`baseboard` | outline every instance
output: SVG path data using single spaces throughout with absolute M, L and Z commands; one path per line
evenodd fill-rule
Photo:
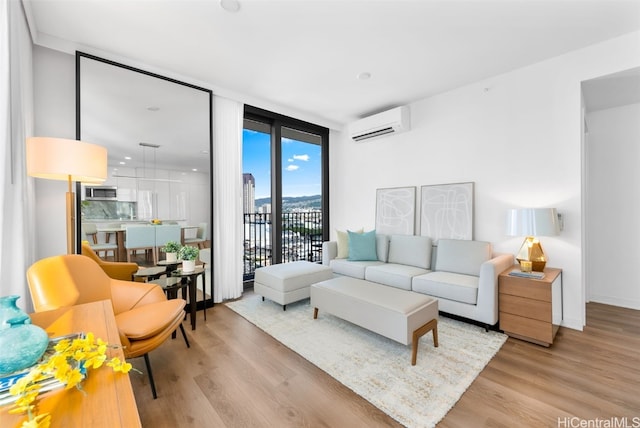
M 583 331 L 584 326 L 582 320 L 580 319 L 566 319 L 566 318 L 562 320 L 561 326 L 565 328 L 568 328 L 580 331 Z
M 592 302 L 599 303 L 631 309 L 640 310 L 640 300 L 626 299 L 622 299 L 614 297 L 603 295 L 591 295 L 589 301 Z

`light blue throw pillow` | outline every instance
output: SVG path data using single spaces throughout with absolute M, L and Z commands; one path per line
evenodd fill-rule
M 376 248 L 376 237 L 375 230 L 363 233 L 357 233 L 348 231 L 349 239 L 349 253 L 348 260 L 353 261 L 373 261 L 378 260 Z

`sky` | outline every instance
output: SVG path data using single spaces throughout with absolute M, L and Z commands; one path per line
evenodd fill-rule
M 292 196 L 309 196 L 321 194 L 321 147 L 318 145 L 282 138 L 282 167 L 283 197 Z M 255 180 L 255 199 L 270 197 L 270 136 L 264 133 L 243 129 L 243 173 L 251 173 Z

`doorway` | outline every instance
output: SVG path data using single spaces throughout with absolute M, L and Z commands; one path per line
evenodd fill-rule
M 640 286 L 636 272 L 636 265 L 640 257 L 640 251 L 636 244 L 640 227 L 640 169 L 638 163 L 640 156 L 640 121 L 640 69 L 633 69 L 581 82 L 584 99 L 583 120 L 584 167 L 585 251 L 584 259 L 585 273 L 585 302 L 595 302 L 640 310 Z

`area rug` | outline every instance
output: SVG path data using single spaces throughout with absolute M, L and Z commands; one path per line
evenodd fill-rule
M 408 427 L 433 427 L 442 419 L 505 342 L 507 336 L 497 332 L 485 332 L 484 328 L 440 316 L 438 325 L 439 347 L 434 349 L 431 333 L 424 336 L 420 340 L 416 367 L 410 365 L 411 347 L 403 345 L 320 311 L 318 319 L 313 320 L 313 311 L 308 300 L 287 305 L 286 311 L 282 311 L 282 306 L 267 300 L 263 302 L 259 295 L 253 295 L 225 304 L 230 308 L 367 400 L 400 423 Z

